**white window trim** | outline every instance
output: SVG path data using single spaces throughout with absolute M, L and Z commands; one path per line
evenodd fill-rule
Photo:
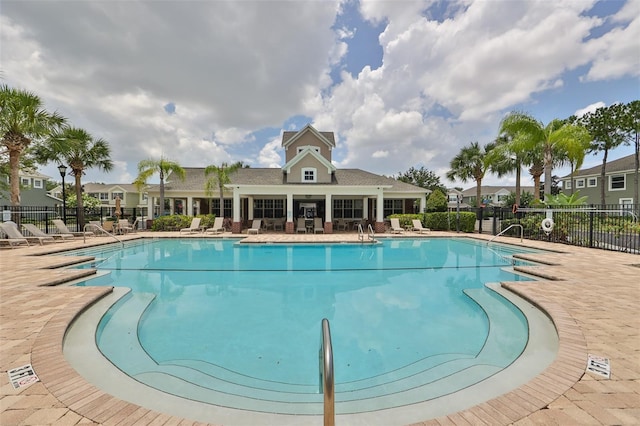
M 566 189 L 570 189 L 568 190 L 572 189 L 572 182 L 571 180 L 567 180 L 565 183 L 564 188 Z
M 610 175 L 609 178 L 609 191 L 622 191 L 626 190 L 626 181 L 627 183 L 626 175 L 622 174 L 622 175 Z M 624 184 L 622 188 L 612 188 L 612 182 L 614 177 L 619 177 L 621 176 L 623 179 Z
M 317 182 L 317 169 L 311 167 L 301 168 L 301 179 L 302 183 L 313 183 Z M 305 179 L 306 172 L 312 172 L 313 174 L 313 178 L 314 179 L 310 180 Z
M 305 146 L 303 147 L 298 147 L 297 150 L 297 154 L 298 154 L 304 150 L 304 149 L 308 147 L 309 146 Z M 310 146 L 315 152 L 320 153 L 320 148 L 318 147 Z
M 584 188 L 585 186 L 585 180 L 583 179 L 576 179 L 575 184 L 576 182 L 575 188 L 577 189 Z
M 35 179 L 34 178 L 33 183 L 34 188 L 38 188 L 39 189 L 43 188 L 43 183 L 42 179 Z
M 590 188 L 597 187 L 597 178 L 595 177 L 591 177 L 593 178 L 587 178 L 587 187 Z M 593 181 L 593 184 L 591 184 L 591 181 Z
M 20 181 L 22 186 L 30 186 L 31 184 L 31 182 L 29 178 L 21 178 L 21 180 Z

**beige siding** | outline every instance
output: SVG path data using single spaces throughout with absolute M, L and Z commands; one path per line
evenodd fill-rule
M 307 168 L 316 168 L 316 183 L 331 183 L 331 176 L 328 172 L 326 166 L 320 163 L 317 159 L 310 155 L 308 155 L 299 161 L 292 167 L 287 179 L 288 183 L 302 183 L 302 169 Z
M 286 161 L 287 163 L 293 159 L 297 154 L 298 148 L 308 146 L 315 146 L 320 148 L 320 154 L 326 159 L 331 162 L 331 152 L 328 146 L 324 142 L 319 140 L 313 133 L 309 132 L 305 132 L 299 139 L 295 141 L 292 145 L 287 148 L 286 155 Z

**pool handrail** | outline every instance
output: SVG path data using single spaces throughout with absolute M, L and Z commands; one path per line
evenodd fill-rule
M 330 330 L 328 319 L 324 318 L 321 323 L 321 342 L 319 354 L 320 367 L 319 365 L 321 382 L 320 385 L 320 392 L 324 394 L 324 426 L 335 426 L 335 406 L 334 383 L 334 374 L 333 355 Z
M 520 231 L 520 236 L 521 244 L 523 241 L 523 226 L 520 224 L 511 224 L 506 228 L 492 238 L 488 241 L 487 245 L 503 234 L 510 229 L 514 227 L 519 227 Z
M 375 234 L 371 225 L 370 223 L 368 226 L 367 235 L 367 239 L 371 241 L 373 243 L 375 243 Z M 362 224 L 358 224 L 358 233 L 359 237 L 358 237 L 361 242 L 364 242 L 364 230 L 362 226 Z
M 124 242 L 111 233 L 107 231 L 99 225 L 95 224 L 86 224 L 84 227 L 84 231 L 91 231 L 95 233 L 96 230 L 101 231 L 101 234 L 102 233 L 111 237 L 122 244 L 122 248 L 124 248 Z M 83 235 L 83 243 L 86 243 L 86 235 Z

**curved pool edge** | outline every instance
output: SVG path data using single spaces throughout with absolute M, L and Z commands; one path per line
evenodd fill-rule
M 487 401 L 479 402 L 461 411 L 457 401 L 438 401 L 440 412 L 430 410 L 425 406 L 428 402 L 405 407 L 354 415 L 342 415 L 337 417 L 340 422 L 363 424 L 374 419 L 378 423 L 388 416 L 396 425 L 425 421 L 452 414 L 488 420 L 493 424 L 508 424 L 545 407 L 573 386 L 583 375 L 586 356 L 586 343 L 580 330 L 571 316 L 561 307 L 548 301 L 534 292 L 528 292 L 526 283 L 505 283 L 504 287 L 522 296 L 531 303 L 541 308 L 552 321 L 559 338 L 557 356 L 543 371 L 519 387 L 508 391 Z M 62 352 L 62 339 L 80 312 L 89 312 L 89 306 L 97 307 L 102 303 L 109 306 L 117 299 L 118 290 L 116 288 L 113 295 L 105 297 L 100 302 L 88 301 L 82 306 L 70 306 L 44 327 L 41 336 L 57 334 L 60 342 L 60 353 L 55 355 L 34 349 L 34 364 L 41 361 L 35 359 L 42 355 L 47 363 L 55 363 L 58 367 L 63 364 L 70 369 L 66 382 L 73 383 L 73 389 L 82 389 L 82 393 L 70 390 L 70 386 L 61 386 L 56 383 L 48 387 L 46 374 L 40 376 L 53 395 L 79 414 L 101 423 L 112 414 L 116 406 L 118 410 L 153 413 L 153 409 L 166 413 L 169 401 L 163 393 L 144 387 L 144 393 L 139 389 L 133 393 L 150 395 L 155 402 L 161 401 L 158 406 L 147 408 L 120 399 L 109 390 L 103 390 L 90 383 L 69 365 Z M 263 413 L 243 412 L 239 410 L 208 406 L 173 397 L 178 410 L 171 413 L 176 418 L 186 418 L 198 421 L 241 424 L 258 421 L 285 425 L 322 423 L 322 416 L 271 415 Z M 126 389 L 132 380 L 125 376 L 125 382 L 113 383 L 114 389 Z M 408 414 L 398 417 L 398 410 L 404 411 Z M 117 373 L 124 376 L 107 361 L 108 365 Z M 145 401 L 133 400 L 146 406 Z M 67 326 L 61 331 L 63 321 Z M 45 371 L 44 365 L 39 371 Z

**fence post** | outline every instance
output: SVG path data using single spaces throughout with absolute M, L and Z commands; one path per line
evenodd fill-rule
M 590 210 L 589 215 L 589 247 L 593 249 L 593 242 L 594 222 L 594 212 Z

